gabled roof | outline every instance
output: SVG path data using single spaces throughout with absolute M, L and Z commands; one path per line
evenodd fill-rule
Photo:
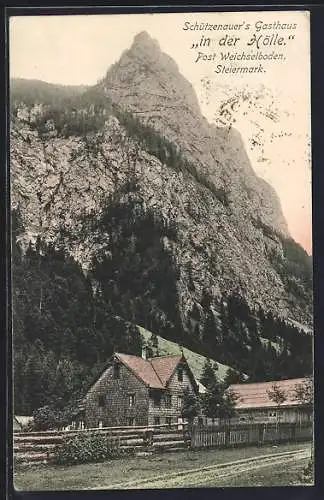
M 163 384 L 155 371 L 150 361 L 136 356 L 118 353 L 115 353 L 115 356 L 125 365 L 143 382 L 150 387 L 155 388 L 164 388 Z
M 182 355 L 175 355 L 173 356 L 152 358 L 149 360 L 154 370 L 157 374 L 162 383 L 163 387 L 165 387 L 170 379 L 182 358 Z
M 181 355 L 160 357 L 148 359 L 143 359 L 143 358 L 131 355 L 119 353 L 115 353 L 115 356 L 125 365 L 142 381 L 150 388 L 162 389 L 166 388 L 167 384 L 179 363 L 183 358 Z
M 292 406 L 297 406 L 301 404 L 295 399 L 295 386 L 305 382 L 306 378 L 298 378 L 294 379 L 276 381 L 257 383 L 234 384 L 229 387 L 236 393 L 239 399 L 237 400 L 236 409 L 265 408 L 278 407 L 278 404 L 270 399 L 267 391 L 271 390 L 275 384 L 279 389 L 285 393 L 287 399 L 279 407 Z

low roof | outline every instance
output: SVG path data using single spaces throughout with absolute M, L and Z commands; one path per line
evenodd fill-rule
M 180 355 L 158 357 L 156 358 L 146 359 L 136 356 L 119 353 L 115 353 L 115 356 L 124 364 L 141 380 L 149 387 L 158 389 L 162 389 L 166 388 L 167 384 L 179 363 L 184 358 Z
M 265 408 L 278 407 L 278 404 L 269 398 L 268 391 L 272 389 L 275 384 L 279 389 L 285 393 L 287 399 L 279 407 L 292 406 L 297 406 L 301 404 L 295 399 L 295 391 L 296 385 L 306 382 L 306 378 L 298 378 L 296 379 L 292 379 L 276 381 L 257 383 L 234 384 L 230 386 L 230 389 L 234 391 L 239 398 L 236 405 L 236 409 L 261 408 Z
M 19 416 L 15 415 L 14 417 L 21 426 L 24 426 L 33 421 L 33 416 Z
M 201 394 L 205 394 L 207 391 L 206 387 L 205 387 L 201 382 L 197 381 L 198 392 Z
M 16 430 L 20 430 L 22 429 L 22 425 L 19 422 L 15 416 L 14 415 L 13 422 L 13 429 Z

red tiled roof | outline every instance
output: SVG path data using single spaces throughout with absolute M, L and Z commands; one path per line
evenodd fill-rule
M 235 408 L 241 409 L 269 407 L 277 407 L 277 404 L 269 398 L 267 391 L 272 390 L 274 384 L 282 391 L 286 394 L 287 400 L 279 406 L 290 406 L 300 404 L 294 398 L 294 393 L 296 385 L 303 383 L 306 380 L 302 378 L 293 379 L 258 383 L 234 384 L 230 386 L 230 389 L 234 391 L 239 397 Z
M 150 387 L 155 388 L 164 388 L 163 384 L 154 370 L 149 360 L 146 360 L 140 357 L 124 354 L 116 353 L 116 355 L 120 361 L 124 364 L 141 380 Z
M 145 359 L 136 356 L 118 353 L 114 353 L 123 364 L 124 364 L 141 380 L 147 385 L 152 388 L 156 388 L 161 389 L 165 388 L 167 383 L 172 375 L 175 369 L 182 357 L 180 356 L 168 356 L 159 358 Z
M 174 372 L 182 357 L 180 354 L 175 356 L 162 357 L 152 358 L 150 361 L 153 368 L 157 374 L 163 385 L 165 387 L 170 378 Z

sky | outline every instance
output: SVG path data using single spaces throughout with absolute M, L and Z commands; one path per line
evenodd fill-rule
M 63 84 L 94 84 L 104 76 L 109 66 L 119 59 L 123 51 L 131 46 L 134 36 L 141 31 L 146 31 L 159 42 L 160 48 L 175 60 L 181 73 L 192 83 L 198 98 L 202 112 L 210 122 L 220 124 L 220 108 L 222 103 L 237 96 L 237 105 L 225 117 L 225 121 L 230 122 L 240 131 L 255 172 L 271 184 L 278 194 L 292 236 L 311 254 L 311 175 L 310 152 L 310 68 L 309 45 L 309 16 L 307 12 L 280 12 L 142 14 L 50 16 L 11 17 L 9 32 L 9 60 L 10 76 Z M 235 74 L 215 71 L 218 64 L 226 65 L 221 59 L 221 54 L 227 53 L 234 55 L 243 53 L 282 54 L 283 60 L 261 62 L 266 71 L 261 73 Z M 203 31 L 191 29 L 196 24 L 221 25 L 222 29 Z M 200 46 L 202 36 L 210 39 L 208 45 Z M 236 30 L 223 30 L 225 25 L 236 25 Z M 252 105 L 248 106 L 242 95 L 249 95 Z M 235 62 L 231 65 L 241 66 L 246 63 Z M 281 37 L 285 44 L 277 45 Z M 257 66 L 260 61 L 248 63 Z M 197 42 L 199 47 L 192 48 Z

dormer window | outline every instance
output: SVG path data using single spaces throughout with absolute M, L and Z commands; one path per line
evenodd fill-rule
M 115 379 L 119 379 L 120 377 L 120 364 L 116 362 L 115 362 L 113 366 L 113 378 Z

